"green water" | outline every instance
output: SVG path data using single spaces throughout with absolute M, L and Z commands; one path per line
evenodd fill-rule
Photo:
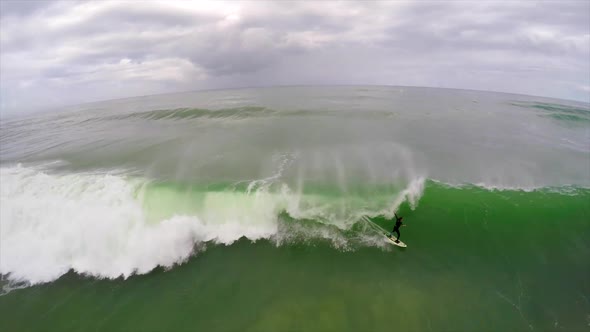
M 590 331 L 590 107 L 587 103 L 484 92 L 426 88 L 352 87 L 290 87 L 181 93 L 87 104 L 27 118 L 3 119 L 0 126 L 0 331 Z M 388 244 L 378 227 L 390 230 L 394 211 L 405 218 L 400 239 L 409 246 L 404 249 Z
M 410 246 L 406 249 L 389 246 L 381 248 L 359 246 L 342 250 L 337 249 L 327 241 L 317 240 L 277 245 L 271 241 L 239 241 L 230 246 L 210 245 L 196 257 L 168 271 L 160 269 L 146 275 L 134 276 L 126 280 L 99 280 L 70 273 L 52 283 L 14 291 L 0 297 L 0 331 L 173 331 L 390 331 L 395 328 L 404 331 L 468 331 L 587 330 L 590 325 L 590 222 L 590 191 L 575 189 L 568 195 L 553 192 L 490 191 L 477 188 L 450 188 L 430 183 L 416 211 L 403 204 L 400 213 L 406 217 L 407 227 L 402 228 L 402 239 Z M 349 231 L 349 238 L 365 231 L 359 224 L 357 231 Z M 390 222 L 376 217 L 374 221 L 387 228 Z M 287 229 L 293 220 L 285 216 L 282 225 Z

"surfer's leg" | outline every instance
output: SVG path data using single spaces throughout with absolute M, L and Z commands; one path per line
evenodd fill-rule
M 399 231 L 399 229 L 395 229 L 394 231 L 397 235 L 397 239 L 398 241 L 401 235 Z

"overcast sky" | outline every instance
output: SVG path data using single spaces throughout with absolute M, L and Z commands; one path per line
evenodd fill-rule
M 440 1 L 342 2 L 254 2 L 122 1 L 118 2 L 46 1 L 1 1 L 0 26 L 0 110 L 4 115 L 27 112 L 62 105 L 150 94 L 203 89 L 257 86 L 316 84 L 372 84 L 461 88 L 510 92 L 578 100 L 590 102 L 590 1 L 472 1 L 444 2 Z

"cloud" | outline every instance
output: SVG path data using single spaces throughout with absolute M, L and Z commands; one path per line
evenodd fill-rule
M 139 4 L 131 2 L 2 1 L 0 19 L 0 110 L 3 114 L 20 112 L 48 106 L 179 90 L 284 84 L 379 84 L 435 86 L 503 91 L 582 100 L 588 100 L 588 92 L 578 87 L 590 85 L 590 3 L 586 1 L 536 2 L 412 2 L 224 2 L 152 1 Z
M 8 16 L 19 17 L 26 16 L 41 10 L 52 4 L 52 1 L 46 0 L 48 1 L 42 0 L 40 1 L 30 0 L 28 1 L 4 1 L 0 2 L 0 17 L 4 18 Z

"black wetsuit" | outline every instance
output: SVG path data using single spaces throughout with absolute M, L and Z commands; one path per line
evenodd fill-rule
M 391 233 L 391 235 L 392 237 L 394 232 L 395 233 L 397 234 L 397 240 L 399 240 L 400 236 L 401 236 L 399 230 L 399 229 L 402 225 L 402 221 L 403 217 L 397 217 L 397 214 L 396 216 L 396 221 L 393 229 Z

